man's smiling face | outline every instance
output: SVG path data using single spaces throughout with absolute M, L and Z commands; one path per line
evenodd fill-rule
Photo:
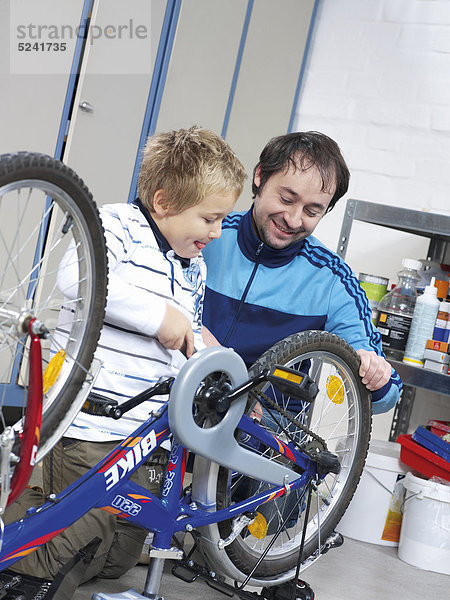
M 277 172 L 270 177 L 259 191 L 255 199 L 252 215 L 255 228 L 260 239 L 267 245 L 276 249 L 282 249 L 312 234 L 318 223 L 325 213 L 334 194 L 334 188 L 326 191 L 322 190 L 323 182 L 317 167 L 313 166 L 305 170 L 295 169 L 291 164 L 286 171 Z M 260 186 L 260 172 L 257 168 L 254 178 L 255 185 Z

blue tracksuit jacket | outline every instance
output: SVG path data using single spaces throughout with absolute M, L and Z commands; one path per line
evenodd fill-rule
M 371 322 L 371 313 L 366 296 L 348 265 L 313 236 L 281 250 L 274 249 L 262 243 L 256 235 L 252 226 L 251 209 L 244 213 L 233 212 L 223 221 L 222 236 L 205 247 L 203 253 L 207 266 L 207 281 L 204 306 L 203 322 L 223 346 L 234 348 L 249 366 L 265 351 L 276 342 L 293 333 L 306 330 L 323 330 L 334 333 L 344 339 L 355 349 L 373 350 L 382 356 L 381 337 Z M 373 412 L 385 412 L 398 401 L 401 383 L 397 373 L 393 370 L 390 382 L 372 394 L 372 400 L 378 404 Z

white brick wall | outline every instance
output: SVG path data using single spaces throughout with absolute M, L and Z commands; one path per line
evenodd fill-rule
M 317 236 L 332 249 L 336 249 L 347 197 L 356 198 L 385 204 L 450 215 L 450 0 L 320 0 L 305 76 L 297 109 L 297 117 L 294 129 L 323 131 L 338 142 L 347 161 L 352 175 L 349 192 L 317 228 Z M 346 258 L 355 273 L 363 272 L 384 275 L 395 281 L 403 257 L 424 258 L 429 244 L 427 239 L 357 222 L 353 227 Z M 427 407 L 427 415 L 413 416 L 410 423 L 413 428 L 431 418 L 450 418 L 448 398 L 418 391 L 414 411 Z M 374 419 L 373 437 L 388 439 L 391 417 L 391 413 Z
M 349 165 L 352 175 L 349 193 L 319 226 L 316 234 L 332 248 L 336 249 L 346 199 L 352 197 L 387 204 L 450 215 L 450 0 L 320 0 L 309 55 L 308 63 L 299 100 L 295 130 L 315 129 L 328 134 L 338 142 Z M 423 258 L 429 243 L 422 238 L 357 224 L 352 233 L 346 259 L 356 273 L 363 271 L 395 278 L 403 256 Z

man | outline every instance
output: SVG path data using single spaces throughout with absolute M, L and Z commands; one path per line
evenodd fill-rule
M 265 147 L 254 170 L 252 187 L 254 203 L 248 212 L 231 214 L 223 221 L 222 236 L 202 251 L 208 268 L 203 323 L 222 345 L 232 347 L 250 365 L 266 350 L 276 342 L 293 333 L 313 329 L 329 331 L 345 339 L 359 354 L 361 361 L 360 373 L 363 382 L 372 394 L 372 407 L 375 414 L 388 411 L 398 400 L 402 383 L 382 354 L 380 333 L 372 326 L 370 310 L 364 293 L 347 264 L 311 235 L 322 218 L 348 190 L 349 172 L 338 146 L 332 139 L 318 132 L 290 133 L 273 139 Z

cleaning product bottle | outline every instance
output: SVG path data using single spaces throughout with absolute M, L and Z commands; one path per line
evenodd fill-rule
M 433 277 L 429 285 L 425 287 L 423 295 L 417 298 L 409 335 L 404 355 L 403 362 L 420 367 L 424 366 L 424 356 L 427 340 L 432 338 L 434 328 L 440 304 L 437 294 L 437 289 L 434 284 L 436 279 Z
M 416 284 L 420 278 L 418 271 L 421 267 L 421 263 L 417 260 L 405 258 L 402 262 L 403 269 L 398 273 L 398 282 L 394 289 L 384 296 L 378 306 L 378 313 L 376 321 L 376 325 L 382 336 L 383 349 L 388 357 L 398 360 L 402 359 L 408 337 L 417 296 L 416 293 Z

